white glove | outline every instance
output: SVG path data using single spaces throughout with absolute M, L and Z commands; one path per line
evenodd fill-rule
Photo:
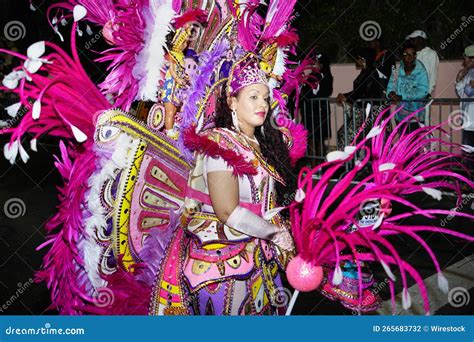
M 290 250 L 294 249 L 293 241 L 290 233 L 286 230 L 266 221 L 266 220 L 247 209 L 240 206 L 237 206 L 230 215 L 226 223 L 230 227 L 248 235 L 251 236 L 271 241 L 284 250 Z

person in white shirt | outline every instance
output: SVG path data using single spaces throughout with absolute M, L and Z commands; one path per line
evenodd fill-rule
M 469 45 L 464 52 L 463 68 L 458 73 L 456 77 L 456 92 L 460 99 L 474 99 L 474 45 Z M 474 102 L 464 102 L 461 104 L 463 123 L 462 145 L 465 145 L 466 150 L 472 154 L 474 150 Z M 471 159 L 466 158 L 466 165 L 472 169 L 473 169 L 473 163 Z
M 428 74 L 429 80 L 429 92 L 432 96 L 436 85 L 439 61 L 439 58 L 436 51 L 427 46 L 426 42 L 427 36 L 425 32 L 420 30 L 416 30 L 406 37 L 406 40 L 409 40 L 412 45 L 414 45 L 417 51 L 417 59 L 423 63 Z

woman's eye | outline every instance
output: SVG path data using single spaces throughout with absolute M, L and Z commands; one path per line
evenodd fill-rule
M 254 95 L 253 94 L 250 98 L 254 100 L 258 99 L 256 98 L 258 97 Z

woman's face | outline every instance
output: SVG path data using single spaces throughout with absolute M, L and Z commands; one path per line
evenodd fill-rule
M 463 62 L 462 66 L 470 69 L 474 67 L 474 57 L 472 57 L 464 56 Z
M 404 50 L 402 54 L 402 59 L 405 66 L 411 66 L 415 64 L 417 53 L 416 55 L 416 50 L 412 48 L 408 48 Z
M 237 96 L 230 98 L 230 107 L 232 110 L 236 110 L 240 127 L 244 132 L 248 126 L 253 128 L 263 125 L 269 110 L 269 87 L 263 84 L 252 84 L 241 89 L 237 95 Z

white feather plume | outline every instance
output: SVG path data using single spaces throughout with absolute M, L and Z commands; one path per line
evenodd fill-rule
M 342 283 L 343 277 L 342 270 L 339 265 L 337 265 L 334 271 L 332 282 L 334 285 L 338 285 Z
M 444 292 L 442 293 L 448 294 L 449 290 L 449 285 L 448 281 L 444 275 L 443 276 L 442 272 L 438 272 L 437 275 L 438 287 Z
M 442 192 L 439 190 L 431 188 L 426 187 L 422 187 L 422 189 L 425 193 L 429 195 L 433 198 L 439 201 L 442 199 Z
M 403 288 L 402 295 L 402 306 L 404 310 L 408 310 L 411 306 L 411 296 L 409 292 L 406 288 Z
M 160 5 L 154 1 L 150 1 L 150 9 L 153 13 L 154 21 L 148 21 L 145 30 L 145 37 L 144 47 L 139 53 L 136 58 L 137 63 L 133 71 L 134 76 L 139 80 L 139 88 L 137 96 L 139 100 L 157 101 L 157 91 L 158 83 L 162 77 L 161 70 L 165 61 L 165 55 L 166 37 L 171 30 L 170 22 L 176 14 L 172 8 L 172 1 L 168 0 Z M 143 72 L 143 67 L 147 71 L 142 76 L 140 70 Z

